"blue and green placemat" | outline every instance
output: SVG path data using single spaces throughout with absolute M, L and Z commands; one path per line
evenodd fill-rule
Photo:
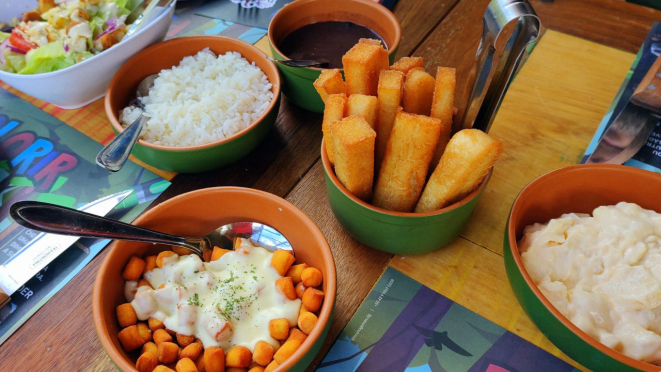
M 102 146 L 82 133 L 6 90 L 0 88 L 0 265 L 16 254 L 30 241 L 31 231 L 13 222 L 9 215 L 9 208 L 13 203 L 23 200 L 36 200 L 76 208 L 107 195 L 130 189 L 135 191 L 110 213 L 109 217 L 130 222 L 148 206 L 150 202 L 169 186 L 170 182 L 129 161 L 121 171 L 112 173 L 96 165 L 95 159 Z M 82 239 L 69 248 L 16 292 L 12 297 L 11 303 L 0 310 L 0 345 L 4 342 L 11 334 L 79 272 L 110 241 L 94 239 Z
M 318 368 L 322 372 L 370 371 L 445 372 L 534 372 L 539 371 L 578 372 L 574 367 L 490 321 L 426 287 L 394 269 L 389 267 L 339 336 Z

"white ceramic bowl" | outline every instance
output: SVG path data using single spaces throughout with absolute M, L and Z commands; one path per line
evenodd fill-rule
M 84 61 L 67 68 L 53 72 L 31 75 L 24 75 L 0 71 L 0 80 L 25 93 L 65 109 L 72 109 L 81 107 L 103 96 L 108 85 L 115 73 L 128 59 L 141 50 L 152 44 L 163 40 L 171 23 L 175 8 L 176 1 L 166 8 L 156 7 L 139 31 L 131 37 L 104 51 Z M 23 11 L 36 7 L 36 0 L 12 0 L 0 6 L 0 20 L 7 22 L 13 17 L 18 17 Z

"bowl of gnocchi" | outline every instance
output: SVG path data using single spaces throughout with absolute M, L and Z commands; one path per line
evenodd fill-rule
M 285 250 L 270 251 L 253 243 L 250 239 L 235 238 L 232 251 L 216 247 L 202 258 L 183 248 L 134 242 L 113 242 L 98 272 L 93 293 L 93 310 L 95 327 L 101 343 L 117 367 L 123 371 L 188 371 L 224 372 L 229 371 L 304 371 L 314 359 L 327 335 L 334 306 L 336 287 L 335 265 L 329 246 L 320 230 L 305 214 L 287 201 L 266 192 L 236 187 L 221 187 L 194 191 L 175 197 L 156 206 L 135 220 L 136 225 L 181 236 L 203 236 L 219 226 L 239 221 L 253 221 L 272 226 L 283 234 L 291 244 L 295 253 Z

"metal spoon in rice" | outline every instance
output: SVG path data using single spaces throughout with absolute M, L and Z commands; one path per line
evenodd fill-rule
M 36 201 L 21 201 L 11 205 L 10 214 L 18 224 L 31 229 L 47 233 L 85 237 L 108 238 L 112 239 L 145 242 L 157 244 L 176 245 L 187 249 L 204 258 L 204 251 L 211 250 L 216 246 L 224 249 L 233 250 L 236 237 L 248 239 L 254 244 L 273 252 L 277 250 L 286 250 L 294 254 L 291 244 L 280 232 L 271 226 L 255 222 L 237 222 L 224 225 L 219 227 L 203 237 L 181 237 L 152 230 L 69 208 Z
M 141 81 L 136 92 L 136 98 L 129 103 L 129 107 L 133 106 L 141 109 L 142 111 L 139 117 L 119 134 L 99 152 L 96 158 L 96 163 L 100 166 L 110 171 L 115 172 L 120 170 L 127 160 L 142 130 L 144 115 L 144 107 L 139 98 L 147 96 L 151 87 L 153 87 L 155 79 L 158 77 L 158 73 L 147 76 Z
M 143 79 L 138 86 L 136 94 L 136 98 L 129 103 L 129 107 L 133 106 L 141 109 L 142 113 L 135 121 L 128 126 L 100 151 L 96 158 L 96 163 L 100 166 L 110 171 L 114 172 L 118 171 L 123 167 L 140 135 L 143 125 L 144 112 L 145 108 L 139 99 L 148 96 L 150 90 L 153 86 L 158 74 L 158 73 L 147 76 Z M 211 54 L 215 57 L 218 56 L 207 48 L 204 51 Z

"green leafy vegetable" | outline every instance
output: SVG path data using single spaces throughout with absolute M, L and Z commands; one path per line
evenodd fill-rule
M 42 46 L 30 52 L 27 56 L 27 61 L 25 67 L 18 71 L 19 74 L 33 74 L 50 72 L 62 69 L 71 66 L 76 62 L 73 55 L 65 53 L 62 40 L 57 40 Z
M 24 55 L 16 53 L 10 52 L 6 52 L 5 57 L 5 66 L 8 72 L 14 72 L 19 71 L 23 69 L 26 63 Z
M 128 0 L 115 0 L 115 2 L 121 9 L 125 10 L 130 13 L 131 10 L 129 9 L 130 1 Z
M 103 32 L 104 21 L 102 17 L 94 16 L 89 22 L 90 29 L 92 30 L 93 38 L 96 38 L 99 34 Z

